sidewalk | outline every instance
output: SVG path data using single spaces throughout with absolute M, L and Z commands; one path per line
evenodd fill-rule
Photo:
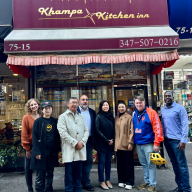
M 27 192 L 26 182 L 25 181 L 25 177 L 23 173 L 4 173 L 0 178 L 0 191 L 3 192 Z M 174 181 L 174 174 L 172 170 L 168 169 L 157 169 L 157 179 L 158 177 L 157 190 L 159 192 L 167 192 L 177 187 Z M 64 192 L 64 168 L 56 168 L 54 174 L 54 179 L 53 184 L 54 192 Z M 111 183 L 113 184 L 114 188 L 107 191 L 114 192 L 124 192 L 128 190 L 126 190 L 117 186 L 118 185 L 117 174 L 116 169 L 113 168 L 111 174 Z M 96 192 L 102 192 L 105 190 L 102 190 L 99 186 L 98 178 L 98 174 L 96 169 L 95 169 L 91 171 L 91 183 L 94 187 Z M 135 186 L 139 185 L 143 180 L 143 173 L 141 168 L 136 167 L 135 170 Z M 189 167 L 190 177 L 190 182 L 192 186 L 192 167 Z M 138 192 L 137 188 L 133 188 L 132 192 Z M 35 182 L 35 173 L 33 176 Z M 145 190 L 140 190 L 141 192 L 145 192 Z M 86 190 L 82 190 L 82 192 L 86 192 Z

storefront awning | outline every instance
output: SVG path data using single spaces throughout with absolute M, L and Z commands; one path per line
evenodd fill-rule
M 108 63 L 115 64 L 122 63 L 139 61 L 148 62 L 154 64 L 152 74 L 158 74 L 163 69 L 161 68 L 166 68 L 172 66 L 179 58 L 178 54 L 176 50 L 169 51 L 162 51 L 158 52 L 152 51 L 146 52 L 133 52 L 111 53 L 93 53 L 83 54 L 79 53 L 73 54 L 37 54 L 9 54 L 8 57 L 7 63 L 10 67 L 11 68 L 15 70 L 20 71 L 21 70 L 16 68 L 18 67 L 32 66 L 45 65 L 53 64 L 64 65 L 79 65 L 93 63 L 104 63 L 102 64 Z
M 3 39 L 11 32 L 12 28 L 12 19 L 13 15 L 12 10 L 12 0 L 1 0 L 0 13 L 0 39 Z
M 93 63 L 104 63 L 102 64 L 109 63 L 116 64 L 120 63 L 133 62 L 139 61 L 155 63 L 161 62 L 165 62 L 179 59 L 178 55 L 177 50 L 163 51 L 158 52 L 152 51 L 150 50 L 149 52 L 145 51 L 146 52 L 135 52 L 107 53 L 102 52 L 98 53 L 90 53 L 84 54 L 86 53 L 72 54 L 67 53 L 59 54 L 46 54 L 48 53 L 42 54 L 10 54 L 8 55 L 7 64 L 10 65 L 30 66 L 47 65 L 51 64 L 66 65 L 79 65 Z
M 168 26 L 161 26 L 159 27 L 140 27 L 118 28 L 106 28 L 72 29 L 61 29 L 39 30 L 14 30 L 6 37 L 5 42 L 5 53 L 12 53 L 49 52 L 77 51 L 88 51 L 111 50 L 126 50 L 143 49 L 166 48 L 179 48 L 179 39 L 178 34 L 174 31 Z

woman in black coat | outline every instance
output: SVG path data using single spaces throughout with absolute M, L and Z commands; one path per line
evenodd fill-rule
M 53 108 L 51 103 L 49 102 L 43 102 L 41 106 L 43 112 L 43 116 L 34 121 L 34 125 L 33 123 L 32 138 L 33 144 L 31 162 L 31 168 L 32 170 L 36 170 L 36 177 L 35 186 L 36 192 L 40 192 L 44 191 L 49 192 L 47 191 L 52 192 L 53 190 L 52 184 L 53 180 L 53 176 L 54 166 L 58 164 L 58 153 L 60 146 L 59 136 L 57 128 L 57 121 L 55 118 L 51 117 L 52 110 Z
M 105 100 L 104 100 L 100 102 L 99 112 L 96 117 L 95 124 L 95 149 L 97 150 L 98 154 L 98 168 L 99 182 L 101 182 L 101 188 L 106 189 L 113 188 L 110 182 L 111 162 L 112 154 L 114 147 L 115 129 L 114 127 L 115 123 L 113 115 L 112 115 L 109 102 Z M 105 167 L 106 182 L 105 184 L 104 175 L 104 169 Z

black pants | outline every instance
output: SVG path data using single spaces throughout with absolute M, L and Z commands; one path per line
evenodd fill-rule
M 53 192 L 52 181 L 53 183 L 53 176 L 54 166 L 52 160 L 52 153 L 50 153 L 46 155 L 46 170 L 36 170 L 36 177 L 35 186 L 36 192 Z
M 92 141 L 92 137 L 89 137 L 87 142 L 86 145 L 87 156 L 87 160 L 82 162 L 82 176 L 81 183 L 83 187 L 85 187 L 89 185 L 90 185 L 90 172 L 92 168 L 93 162 L 92 149 L 93 151 L 92 145 L 93 147 Z
M 24 148 L 25 156 L 25 175 L 27 187 L 28 187 L 28 191 L 32 192 L 33 191 L 32 184 L 32 176 L 33 170 L 30 169 L 30 167 L 31 159 L 28 159 L 26 156 L 26 151 Z
M 118 179 L 119 183 L 127 183 L 125 184 L 134 186 L 134 166 L 133 149 L 132 151 L 128 151 L 118 150 L 117 153 L 117 165 Z

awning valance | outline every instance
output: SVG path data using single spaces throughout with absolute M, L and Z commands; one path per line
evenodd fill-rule
M 12 9 L 12 0 L 1 0 L 0 11 L 0 38 L 3 39 L 11 32 L 12 28 L 12 14 L 13 16 Z
M 8 57 L 7 61 L 7 65 L 9 65 L 10 69 L 16 73 L 21 74 L 25 77 L 28 78 L 30 77 L 30 72 L 26 73 L 26 71 L 23 67 L 21 71 L 21 67 L 30 66 L 34 66 L 54 64 L 63 65 L 79 65 L 93 63 L 104 63 L 102 64 L 109 63 L 116 64 L 121 63 L 141 61 L 144 62 L 149 62 L 154 64 L 153 71 L 152 69 L 152 74 L 159 74 L 163 67 L 164 68 L 169 67 L 175 63 L 175 61 L 179 59 L 178 55 L 177 50 L 173 50 L 171 51 L 166 51 L 156 52 L 152 51 L 148 52 L 137 52 L 109 53 L 99 53 L 79 54 L 81 53 L 75 54 L 49 54 L 51 55 L 45 54 L 37 55 L 33 54 L 27 55 L 13 55 L 9 54 Z
M 111 63 L 116 64 L 120 63 L 133 62 L 139 61 L 148 62 L 162 62 L 175 60 L 180 59 L 176 50 L 172 50 L 172 51 L 151 52 L 134 52 L 112 53 L 108 54 L 104 53 L 100 53 L 80 54 L 61 54 L 63 55 L 57 54 L 52 54 L 30 55 L 13 55 L 9 54 L 8 57 L 7 64 L 16 65 L 30 66 L 47 65 L 51 64 L 68 65 L 79 65 L 91 63 Z
M 6 37 L 5 42 L 5 53 L 14 53 L 47 52 L 52 52 L 75 51 L 88 51 L 111 50 L 126 50 L 143 49 L 166 48 L 179 48 L 179 39 L 178 34 L 174 31 L 168 26 L 159 26 L 157 27 L 140 27 L 118 28 L 100 28 L 78 29 L 66 29 L 26 30 L 14 30 Z

